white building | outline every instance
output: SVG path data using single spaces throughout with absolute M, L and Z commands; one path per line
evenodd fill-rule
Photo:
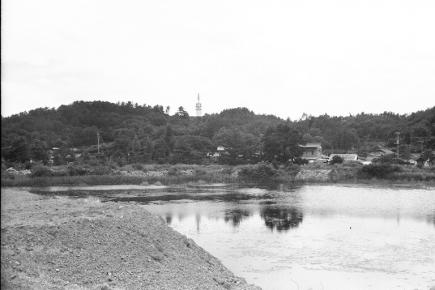
M 333 157 L 338 156 L 342 158 L 344 162 L 345 161 L 357 161 L 358 159 L 358 155 L 356 154 L 330 154 L 329 159 L 328 161 L 332 161 Z

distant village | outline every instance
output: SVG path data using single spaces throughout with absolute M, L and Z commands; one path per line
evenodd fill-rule
M 6 138 L 2 139 L 2 172 L 27 175 L 35 165 L 49 167 L 76 165 L 105 166 L 121 167 L 127 164 L 224 164 L 231 165 L 254 164 L 265 161 L 277 164 L 293 164 L 302 165 L 316 163 L 355 163 L 366 165 L 387 160 L 391 163 L 420 168 L 433 168 L 435 160 L 433 124 L 435 107 L 430 109 L 406 116 L 386 112 L 378 115 L 362 114 L 356 116 L 340 117 L 323 116 L 313 117 L 303 114 L 302 118 L 296 121 L 284 120 L 272 115 L 258 115 L 246 108 L 227 109 L 218 114 L 203 115 L 199 93 L 195 106 L 195 116 L 190 116 L 181 106 L 174 115 L 169 115 L 170 107 L 141 105 L 129 103 L 87 102 L 80 101 L 55 109 L 39 109 L 4 119 L 2 126 Z M 397 125 L 399 119 L 402 125 Z M 402 131 L 402 141 L 399 131 Z
M 333 162 L 334 158 L 338 158 L 342 162 L 355 162 L 363 165 L 367 165 L 384 157 L 396 158 L 401 165 L 416 166 L 420 168 L 431 168 L 435 166 L 435 158 L 423 159 L 421 153 L 411 153 L 410 158 L 405 160 L 397 157 L 397 152 L 380 145 L 374 150 L 363 157 L 355 153 L 336 153 L 324 154 L 321 143 L 307 143 L 299 146 L 302 151 L 301 160 L 303 160 L 302 164 L 321 163 L 329 163 Z M 82 161 L 83 156 L 95 160 L 101 159 L 102 160 L 106 159 L 106 155 L 102 152 L 102 148 L 107 148 L 111 146 L 103 144 L 102 145 L 92 146 L 86 149 L 72 148 L 66 154 L 59 149 L 61 148 L 53 147 L 49 152 L 49 160 L 48 165 L 53 166 L 56 159 L 66 160 L 64 165 L 72 164 L 76 161 Z M 207 153 L 207 157 L 210 163 L 219 163 L 220 158 L 229 154 L 227 149 L 223 146 L 217 146 L 215 151 Z M 6 170 L 10 174 L 24 175 L 31 174 L 30 170 L 20 170 L 11 167 Z M 257 152 L 253 155 L 261 156 L 261 152 Z M 36 162 L 31 159 L 29 163 Z M 244 158 L 241 155 L 237 157 Z M 435 150 L 432 154 L 435 155 Z
M 336 157 L 341 158 L 343 162 L 357 162 L 366 165 L 370 164 L 382 157 L 387 156 L 394 157 L 400 160 L 402 164 L 405 164 L 413 166 L 426 167 L 426 168 L 434 166 L 435 161 L 433 158 L 423 159 L 421 153 L 411 153 L 409 159 L 401 159 L 397 157 L 397 153 L 389 149 L 384 146 L 378 145 L 376 149 L 363 157 L 355 153 L 336 153 L 324 154 L 321 143 L 307 143 L 299 146 L 302 150 L 302 154 L 300 158 L 308 163 L 329 163 Z M 218 146 L 215 152 L 211 152 L 206 155 L 216 163 L 222 155 L 228 154 L 228 152 L 224 146 Z M 261 152 L 256 152 L 257 155 L 261 155 Z M 432 152 L 435 156 L 435 151 Z
M 374 161 L 384 156 L 396 156 L 402 163 L 414 166 L 429 167 L 433 166 L 434 159 L 426 159 L 426 160 L 421 157 L 422 153 L 411 153 L 410 158 L 405 160 L 397 157 L 397 153 L 383 146 L 377 146 L 376 150 L 370 152 L 364 157 L 358 156 L 358 154 L 352 153 L 332 153 L 328 155 L 324 155 L 322 151 L 322 147 L 320 143 L 308 143 L 304 145 L 299 145 L 304 150 L 301 158 L 306 160 L 310 163 L 318 162 L 327 163 L 332 161 L 336 157 L 340 157 L 344 162 L 349 161 L 353 161 L 358 162 L 364 165 L 370 164 Z

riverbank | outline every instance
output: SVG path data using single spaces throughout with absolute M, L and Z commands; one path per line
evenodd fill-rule
M 103 203 L 94 198 L 74 199 L 63 197 L 50 197 L 35 195 L 21 189 L 9 188 L 2 188 L 1 197 L 1 289 L 259 289 L 247 284 L 244 279 L 236 277 L 215 258 L 198 246 L 191 240 L 169 228 L 163 220 L 147 212 L 140 204 L 129 204 Z
M 411 184 L 422 184 L 435 185 L 435 170 L 427 168 L 418 168 L 411 166 L 385 165 L 364 166 L 356 161 L 351 163 L 337 164 L 332 165 L 319 163 L 302 165 L 281 166 L 275 169 L 271 164 L 262 163 L 251 165 L 230 166 L 226 165 L 185 165 L 181 164 L 173 165 L 134 164 L 116 168 L 83 166 L 61 166 L 50 168 L 37 168 L 33 172 L 24 170 L 13 173 L 2 173 L 2 186 L 14 187 L 49 186 L 63 186 L 109 185 L 132 184 L 138 185 L 157 184 L 168 185 L 194 183 L 219 183 L 264 185 L 271 184 L 298 184 L 321 183 L 388 183 Z

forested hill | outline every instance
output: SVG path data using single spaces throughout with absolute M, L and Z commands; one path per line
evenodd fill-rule
M 232 162 L 255 162 L 264 150 L 265 143 L 271 142 L 278 146 L 279 141 L 291 137 L 290 143 L 321 142 L 324 149 L 345 152 L 360 152 L 377 143 L 388 145 L 394 145 L 395 132 L 400 131 L 402 143 L 410 150 L 433 148 L 435 143 L 435 107 L 408 115 L 401 115 L 392 113 L 372 114 L 359 114 L 354 116 L 336 117 L 325 115 L 314 117 L 307 116 L 297 121 L 284 120 L 272 115 L 258 115 L 245 108 L 238 108 L 225 110 L 218 114 L 206 115 L 202 117 L 191 117 L 181 106 L 174 115 L 168 114 L 169 109 L 162 106 L 150 106 L 127 103 L 114 103 L 98 101 L 90 102 L 80 101 L 54 109 L 41 108 L 2 119 L 2 162 L 24 162 L 30 159 L 46 161 L 50 150 L 55 146 L 59 152 L 56 163 L 63 163 L 71 160 L 64 160 L 65 156 L 74 160 L 74 152 L 81 152 L 85 155 L 95 153 L 98 136 L 100 136 L 101 154 L 113 161 L 124 162 L 169 162 L 202 163 L 209 152 L 214 152 L 217 146 L 224 146 L 233 158 Z

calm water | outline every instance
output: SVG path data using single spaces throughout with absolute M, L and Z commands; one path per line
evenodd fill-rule
M 220 260 L 237 275 L 265 289 L 428 289 L 435 285 L 435 189 L 390 188 L 361 186 L 313 185 L 284 190 L 267 190 L 255 188 L 238 188 L 221 185 L 195 187 L 97 187 L 71 191 L 67 188 L 53 188 L 59 194 L 66 190 L 70 194 L 80 196 L 91 194 L 101 196 L 104 200 L 135 201 L 145 204 L 148 210 L 163 217 L 170 226 L 189 237 Z

